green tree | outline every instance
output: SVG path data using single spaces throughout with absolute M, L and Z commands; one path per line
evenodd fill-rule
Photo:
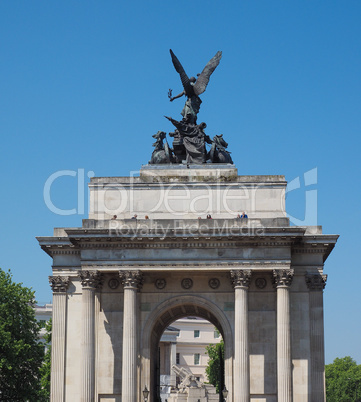
M 39 401 L 40 381 L 39 370 L 42 365 L 44 353 L 43 348 L 38 339 L 40 327 L 35 317 L 35 313 L 33 308 L 35 303 L 34 294 L 32 290 L 12 281 L 12 276 L 10 272 L 5 272 L 0 269 L 0 401 Z
M 327 402 L 352 402 L 361 401 L 361 365 L 357 365 L 355 360 L 348 356 L 341 358 L 336 358 L 333 363 L 325 366 L 326 384 L 326 396 Z
M 41 401 L 50 401 L 50 388 L 51 366 L 51 348 L 52 326 L 52 319 L 46 322 L 45 327 L 46 332 L 44 337 L 45 341 L 45 345 L 47 349 L 45 353 L 43 365 L 40 369 L 41 387 Z
M 219 343 L 215 344 L 211 344 L 206 347 L 206 353 L 209 357 L 208 363 L 206 368 L 206 372 L 208 379 L 209 383 L 210 383 L 216 387 L 216 391 L 221 395 L 221 393 L 224 387 L 224 342 L 222 339 Z

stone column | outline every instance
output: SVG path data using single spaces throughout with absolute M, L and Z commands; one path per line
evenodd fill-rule
M 278 392 L 278 402 L 292 402 L 292 367 L 291 344 L 290 311 L 290 302 L 289 289 L 291 285 L 294 273 L 294 269 L 282 269 L 280 270 L 273 270 L 273 276 L 274 284 L 277 289 L 277 370 Z
M 326 284 L 327 275 L 315 274 L 310 274 L 308 273 L 305 275 L 306 283 L 310 291 L 310 335 L 311 357 L 311 371 L 310 375 L 311 379 L 311 393 L 310 401 L 313 402 L 325 401 L 325 382 L 324 347 L 324 328 L 323 305 L 323 290 Z
M 248 292 L 251 276 L 251 270 L 231 270 L 231 280 L 235 290 L 235 332 L 234 355 L 234 402 L 249 402 L 250 398 L 250 377 L 249 358 L 248 335 Z
M 95 293 L 96 289 L 100 288 L 102 284 L 102 275 L 97 271 L 79 271 L 78 276 L 80 277 L 83 288 L 82 291 L 82 311 L 83 319 L 81 344 L 82 350 L 81 386 L 81 402 L 93 402 L 95 399 L 95 317 Z
M 65 384 L 65 358 L 66 350 L 65 346 L 66 332 L 67 289 L 69 285 L 69 277 L 55 276 L 49 276 L 49 282 L 53 292 L 53 303 L 52 326 L 51 367 L 51 402 L 63 402 L 65 398 L 64 388 Z
M 122 401 L 133 402 L 137 402 L 137 348 L 138 344 L 137 333 L 137 291 L 142 286 L 143 278 L 141 271 L 120 271 L 119 275 L 122 281 L 124 288 L 124 300 L 123 323 L 123 331 L 122 376 Z
M 176 386 L 176 375 L 172 369 L 172 365 L 176 365 L 176 342 L 171 342 L 170 364 L 170 386 L 173 388 L 177 387 Z

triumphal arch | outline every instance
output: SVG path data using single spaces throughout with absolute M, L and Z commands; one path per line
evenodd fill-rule
M 51 385 L 52 401 L 106 401 L 141 402 L 145 387 L 150 390 L 149 401 L 157 401 L 156 363 L 159 340 L 164 330 L 176 319 L 187 316 L 198 316 L 209 320 L 220 330 L 225 342 L 225 384 L 229 392 L 227 401 L 324 401 L 323 291 L 326 280 L 323 270 L 324 263 L 338 237 L 322 234 L 321 227 L 291 227 L 286 216 L 284 199 L 286 183 L 283 176 L 238 176 L 234 165 L 157 166 L 148 165 L 142 168 L 138 177 L 114 177 L 92 178 L 90 184 L 90 213 L 79 228 L 60 228 L 54 230 L 54 236 L 38 238 L 41 246 L 53 259 L 53 276 L 49 279 L 53 290 L 52 380 Z M 246 210 L 248 218 L 236 218 Z M 213 219 L 204 219 L 210 213 Z
M 296 402 L 307 401 L 320 402 L 325 400 L 324 359 L 323 291 L 325 284 L 324 264 L 337 240 L 337 235 L 324 235 L 320 226 L 291 226 L 285 210 L 285 176 L 243 176 L 238 174 L 222 135 L 216 135 L 212 140 L 205 132 L 207 124 L 196 122 L 201 102 L 199 97 L 205 90 L 211 75 L 220 62 L 222 53 L 217 51 L 197 79 L 188 77 L 172 50 L 172 61 L 185 90 L 174 98 L 169 90 L 170 101 L 186 96 L 181 121 L 168 117 L 174 127 L 172 148 L 164 140 L 167 134 L 160 130 L 153 136 L 156 140 L 150 162 L 142 167 L 138 174 L 127 177 L 95 177 L 90 180 L 90 215 L 78 228 L 56 228 L 52 237 L 38 237 L 41 246 L 53 259 L 53 273 L 49 280 L 53 291 L 53 312 L 51 402 L 140 402 L 145 400 L 145 390 L 149 390 L 148 402 L 159 402 L 159 373 L 157 369 L 159 342 L 164 331 L 178 318 L 195 316 L 207 319 L 220 331 L 225 342 L 224 381 L 228 393 L 227 401 L 242 402 Z M 173 401 L 198 402 L 175 391 Z

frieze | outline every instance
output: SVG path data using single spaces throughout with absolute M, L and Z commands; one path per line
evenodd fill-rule
M 251 271 L 250 269 L 247 269 L 243 270 L 231 270 L 230 273 L 231 278 L 231 282 L 234 287 L 239 287 L 248 288 L 250 284 L 251 276 Z
M 125 289 L 126 288 L 134 288 L 141 289 L 144 280 L 142 272 L 139 270 L 129 270 L 125 271 L 121 270 L 120 272 L 119 270 L 119 275 L 121 282 Z
M 78 275 L 81 280 L 81 281 L 83 288 L 87 288 L 96 289 L 101 288 L 101 287 L 103 283 L 103 276 L 99 271 L 79 270 Z
M 66 292 L 69 286 L 70 282 L 70 281 L 68 276 L 49 276 L 49 282 L 53 292 L 56 293 L 62 292 Z
M 273 272 L 273 283 L 275 287 L 287 287 L 291 286 L 294 274 L 294 269 L 274 269 Z
M 305 278 L 307 286 L 310 290 L 322 290 L 325 288 L 327 279 L 327 275 L 316 274 L 312 274 L 306 273 Z

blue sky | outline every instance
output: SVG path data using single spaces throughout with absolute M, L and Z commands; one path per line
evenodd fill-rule
M 276 0 L 163 2 L 159 1 L 19 1 L 1 0 L 0 5 L 0 129 L 2 141 L 0 214 L 1 240 L 0 267 L 11 270 L 15 280 L 33 288 L 39 302 L 50 302 L 51 292 L 47 278 L 51 273 L 51 260 L 38 246 L 35 236 L 51 235 L 53 227 L 79 227 L 87 212 L 61 217 L 48 210 L 42 197 L 46 178 L 60 170 L 92 172 L 97 176 L 126 176 L 150 160 L 152 136 L 157 130 L 172 131 L 163 114 L 178 118 L 183 101 L 168 102 L 167 93 L 170 87 L 175 94 L 181 91 L 180 81 L 170 62 L 169 48 L 173 49 L 191 76 L 198 73 L 217 50 L 223 50 L 223 58 L 204 94 L 199 119 L 207 123 L 209 136 L 223 132 L 240 175 L 284 174 L 289 182 L 300 176 L 300 188 L 287 196 L 287 211 L 301 221 L 305 215 L 305 198 L 304 173 L 317 167 L 317 182 L 308 189 L 318 191 L 318 221 L 325 233 L 342 235 L 324 267 L 329 277 L 325 292 L 326 363 L 330 363 L 336 357 L 351 355 L 361 365 L 359 338 L 361 330 L 360 264 L 356 247 L 358 243 L 360 186 L 361 76 L 361 3 L 357 1 L 280 1 Z M 58 180 L 52 189 L 52 201 L 61 208 L 77 208 L 77 179 L 69 176 Z

